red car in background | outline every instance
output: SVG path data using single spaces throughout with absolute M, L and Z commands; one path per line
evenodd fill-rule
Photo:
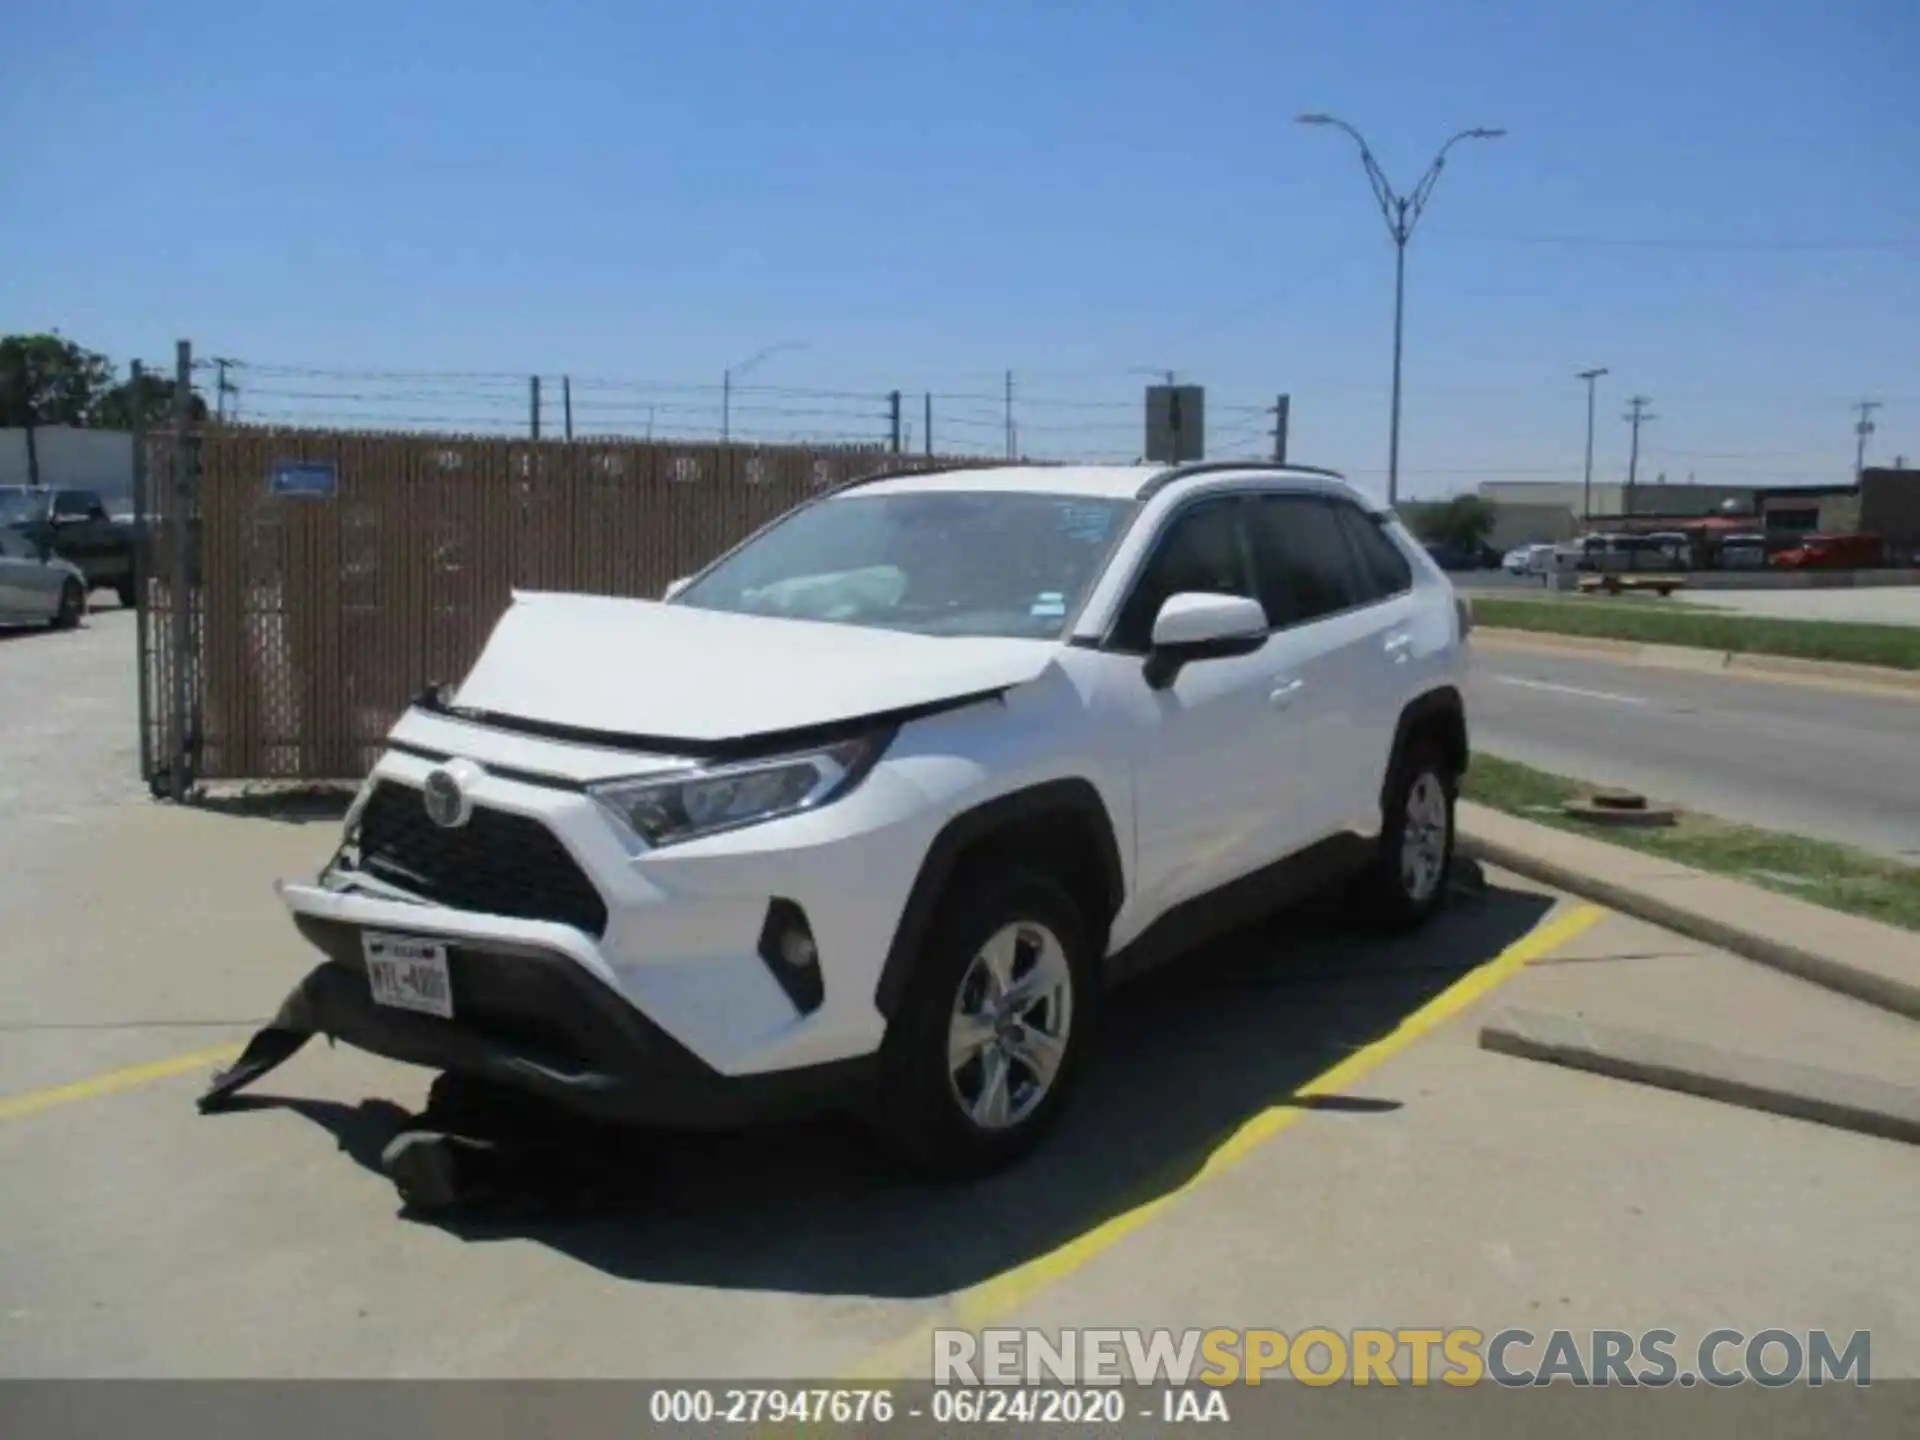
M 1785 567 L 1866 569 L 1882 566 L 1885 562 L 1885 544 L 1878 536 L 1862 534 L 1808 535 L 1796 546 L 1778 551 L 1770 557 L 1770 564 Z

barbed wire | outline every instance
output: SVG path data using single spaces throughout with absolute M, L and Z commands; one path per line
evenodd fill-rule
M 280 427 L 531 437 L 552 440 L 646 439 L 697 444 L 874 446 L 901 450 L 999 458 L 1011 453 L 1036 460 L 1137 461 L 1145 447 L 1145 385 L 1138 367 L 1016 371 L 1013 378 L 947 374 L 938 384 L 892 389 L 821 385 L 463 370 L 357 367 L 203 356 L 195 361 L 198 387 L 210 410 L 229 421 Z M 1725 401 L 1779 407 L 1762 396 L 1659 387 L 1658 397 L 1675 405 L 1696 403 L 1709 414 L 1688 435 L 1642 442 L 1640 473 L 1715 484 L 1827 483 L 1849 468 L 1842 444 L 1817 449 L 1713 444 L 1732 423 L 1720 418 Z M 1255 457 L 1273 452 L 1274 399 L 1208 391 L 1204 411 L 1207 455 L 1216 458 Z M 1581 479 L 1573 419 L 1565 448 L 1532 464 L 1475 465 L 1402 463 L 1402 481 L 1447 484 L 1483 478 Z M 1536 387 L 1458 384 L 1421 385 L 1426 399 L 1475 396 L 1549 404 L 1585 395 L 1577 380 L 1543 376 Z M 1324 395 L 1366 394 L 1384 399 L 1383 386 L 1320 377 L 1292 387 L 1295 419 Z M 1341 456 L 1299 456 L 1334 463 L 1355 479 L 1383 477 L 1385 466 L 1340 464 Z M 1854 396 L 1793 396 L 1808 409 L 1852 406 Z M 149 373 L 171 377 L 173 364 L 150 362 Z M 1070 394 L 1075 376 L 1098 384 Z M 1880 394 L 1889 406 L 1915 398 Z M 1617 479 L 1603 463 L 1595 478 Z

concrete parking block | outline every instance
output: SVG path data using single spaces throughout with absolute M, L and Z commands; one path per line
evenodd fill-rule
M 1458 806 L 1463 850 L 1486 861 L 1911 1018 L 1920 1018 L 1920 934 L 1867 920 L 1526 820 L 1464 801 Z
M 1920 1143 L 1920 1089 L 1892 1084 L 1875 1078 L 1796 1064 L 1761 1055 L 1733 1051 L 1651 1031 L 1599 1025 L 1578 1018 L 1541 1011 L 1509 1009 L 1479 1032 L 1482 1049 L 1551 1063 L 1889 1139 Z

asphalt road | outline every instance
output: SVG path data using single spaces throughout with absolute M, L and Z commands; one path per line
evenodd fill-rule
M 1627 788 L 1721 817 L 1842 842 L 1920 862 L 1920 701 L 1818 689 L 1814 686 L 1657 669 L 1482 645 L 1476 652 L 1469 702 L 1475 747 L 1551 771 Z

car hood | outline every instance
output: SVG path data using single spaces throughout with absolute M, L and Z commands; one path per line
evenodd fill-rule
M 447 702 L 456 713 L 539 729 L 692 746 L 717 745 L 920 709 L 1000 691 L 1038 678 L 1053 662 L 1058 643 L 1044 640 L 929 636 L 827 623 L 715 612 L 649 600 L 520 592 L 498 622 L 476 664 Z

